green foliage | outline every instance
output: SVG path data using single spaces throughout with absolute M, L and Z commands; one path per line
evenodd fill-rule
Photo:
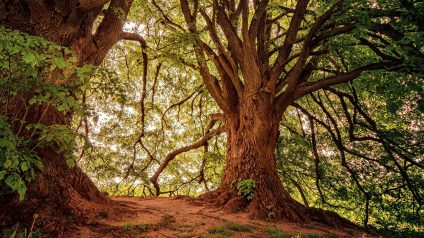
M 109 227 L 111 226 L 107 227 L 103 230 L 107 233 L 109 233 L 113 231 L 113 227 Z
M 272 227 L 266 227 L 266 230 L 269 234 L 269 238 L 291 238 L 291 236 L 286 234 L 280 230 Z
M 146 232 L 147 231 L 153 226 L 149 224 L 138 224 L 137 227 L 138 230 L 142 232 Z
M 209 235 L 203 235 L 200 237 L 229 237 L 236 232 L 251 232 L 253 228 L 251 225 L 237 223 L 233 222 L 228 222 L 228 221 L 223 224 L 224 225 L 209 228 L 208 231 Z
M 385 227 L 402 226 L 422 226 L 422 199 L 424 183 L 421 169 L 402 157 L 422 163 L 423 93 L 423 47 L 422 20 L 423 5 L 420 1 L 368 0 L 350 0 L 345 3 L 315 35 L 319 36 L 355 23 L 354 31 L 326 40 L 322 46 L 319 41 L 310 51 L 330 51 L 319 57 L 317 68 L 326 69 L 312 71 L 311 81 L 334 75 L 333 71 L 345 72 L 382 60 L 375 52 L 361 44 L 361 38 L 371 41 L 379 50 L 391 57 L 401 57 L 405 59 L 400 67 L 364 74 L 352 83 L 332 87 L 353 96 L 351 88 L 355 88 L 361 107 L 376 121 L 377 129 L 371 130 L 372 125 L 345 99 L 349 116 L 345 118 L 343 106 L 337 96 L 331 95 L 327 98 L 323 91 L 313 94 L 317 98 L 321 97 L 324 105 L 335 119 L 338 125 L 330 125 L 330 129 L 339 128 L 342 145 L 353 153 L 367 156 L 370 160 L 345 152 L 347 162 L 343 162 L 331 134 L 323 126 L 315 123 L 317 147 L 321 162 L 316 166 L 312 153 L 310 117 L 291 107 L 285 114 L 277 149 L 277 169 L 291 195 L 303 203 L 301 193 L 303 191 L 310 206 L 333 210 L 358 223 L 364 221 L 365 201 L 369 199 L 369 222 Z M 122 42 L 111 50 L 102 67 L 90 80 L 85 79 L 80 89 L 87 92 L 87 107 L 96 109 L 87 113 L 87 123 L 90 127 L 90 140 L 80 139 L 79 151 L 84 150 L 80 163 L 101 189 L 112 194 L 151 195 L 151 185 L 148 178 L 163 161 L 168 152 L 191 143 L 202 136 L 210 114 L 220 112 L 204 88 L 184 103 L 169 109 L 173 105 L 197 90 L 201 83 L 198 73 L 185 65 L 195 65 L 194 39 L 199 36 L 206 44 L 210 44 L 204 20 L 198 21 L 199 35 L 180 31 L 167 21 L 145 1 L 134 2 L 130 17 L 131 29 L 148 38 L 149 67 L 145 105 L 146 118 L 144 128 L 141 122 L 140 95 L 142 91 L 141 76 L 142 68 L 139 45 L 128 42 Z M 209 144 L 205 150 L 199 149 L 179 156 L 169 164 L 161 177 L 161 191 L 169 191 L 166 195 L 195 195 L 218 187 L 224 166 L 225 138 L 219 138 Z M 271 1 L 266 13 L 272 18 L 282 17 L 274 41 L 269 42 L 269 47 L 280 47 L 286 36 L 280 30 L 288 26 L 292 14 L 287 14 L 287 8 L 294 8 L 296 2 Z M 301 41 L 318 15 L 322 14 L 333 4 L 333 0 L 311 2 L 308 8 L 313 9 L 305 17 L 297 37 Z M 20 55 L 23 67 L 15 72 L 28 68 L 27 76 L 39 75 L 39 70 L 30 70 L 40 64 L 38 49 L 33 49 L 26 54 Z M 178 3 L 159 0 L 159 4 L 172 22 L 184 26 Z M 314 101 L 311 96 L 295 101 L 325 123 L 330 119 Z M 373 37 L 370 30 L 382 23 L 399 37 L 392 38 L 389 34 L 378 33 Z M 358 137 L 375 137 L 387 143 L 351 141 L 350 131 Z M 240 194 L 252 200 L 255 186 L 251 184 L 238 189 Z M 59 57 L 52 61 L 56 69 L 66 68 L 67 57 Z M 225 49 L 228 44 L 222 31 L 218 26 L 217 33 Z M 199 8 L 209 14 L 208 1 L 199 1 Z M 293 48 L 290 58 L 300 52 L 302 41 Z M 44 99 L 40 97 L 32 103 L 51 102 L 53 95 Z M 357 178 L 369 197 L 359 188 L 353 177 Z M 66 110 L 73 103 L 61 103 L 61 110 Z M 269 206 L 267 215 L 270 219 L 275 215 Z M 71 166 L 76 162 L 71 156 L 66 162 Z M 356 121 L 355 128 L 348 128 L 349 121 Z M 218 76 L 215 67 L 209 67 L 212 73 Z M 317 183 L 323 192 L 322 198 L 318 191 Z M 295 60 L 284 70 L 289 71 Z M 216 51 L 216 45 L 211 44 L 211 50 Z M 311 63 L 316 56 L 306 59 Z M 142 23 L 140 19 L 153 19 Z M 120 9 L 113 9 L 118 16 Z M 296 185 L 300 185 L 303 190 L 299 191 Z M 269 63 L 276 59 L 272 56 Z M 382 18 L 377 15 L 389 15 Z
M 196 77 L 196 73 L 180 65 L 175 65 L 174 59 L 160 56 L 149 60 L 149 70 L 145 103 L 145 126 L 143 130 L 141 121 L 140 94 L 143 89 L 141 78 L 142 68 L 139 45 L 132 42 L 123 42 L 112 49 L 101 67 L 117 73 L 115 74 L 97 73 L 92 79 L 93 94 L 87 94 L 87 104 L 93 109 L 87 117 L 90 128 L 90 137 L 93 147 L 86 151 L 79 164 L 93 179 L 100 189 L 111 194 L 150 195 L 151 189 L 149 178 L 168 153 L 178 148 L 192 143 L 201 138 L 210 119 L 208 115 L 219 112 L 210 97 Z M 161 191 L 168 191 L 173 195 L 197 195 L 217 188 L 224 166 L 225 137 L 218 137 L 210 140 L 209 151 L 204 151 L 203 147 L 177 156 L 175 160 L 169 164 L 161 176 L 168 179 L 161 181 Z M 152 30 L 150 37 L 152 42 L 157 40 L 167 46 L 178 47 L 174 44 L 168 44 L 167 38 L 154 35 Z M 187 97 L 196 90 L 200 90 L 183 104 L 167 110 L 170 106 Z M 207 181 L 199 183 L 199 173 L 202 168 Z M 147 9 L 133 13 L 142 15 L 148 13 Z M 143 146 L 139 143 L 135 143 L 139 138 L 144 130 L 142 140 Z M 127 177 L 124 176 L 133 162 L 134 170 L 130 169 Z M 155 76 L 159 65 L 161 66 L 155 83 Z M 150 164 L 149 152 L 154 158 Z M 80 127 L 80 132 L 84 132 L 84 128 Z M 154 54 L 159 52 L 149 52 Z
M 247 224 L 243 224 L 232 222 L 225 222 L 224 225 L 227 229 L 237 232 L 251 232 L 253 227 L 252 226 Z
M 277 149 L 277 167 L 283 171 L 283 178 L 290 193 L 299 201 L 303 202 L 300 192 L 293 181 L 300 185 L 310 205 L 321 207 L 338 212 L 349 219 L 358 222 L 363 222 L 366 210 L 366 199 L 364 191 L 369 195 L 369 223 L 381 227 L 396 229 L 408 227 L 418 228 L 422 222 L 422 210 L 415 194 L 422 194 L 423 181 L 421 175 L 423 170 L 409 163 L 418 161 L 423 152 L 423 138 L 419 128 L 422 123 L 422 114 L 417 110 L 411 110 L 417 97 L 409 97 L 416 93 L 412 90 L 400 97 L 404 104 L 402 111 L 395 111 L 389 110 L 385 103 L 392 100 L 385 96 L 386 91 L 374 89 L 377 85 L 383 85 L 388 76 L 379 78 L 380 73 L 376 73 L 375 77 L 370 75 L 358 79 L 353 85 L 360 104 L 355 106 L 345 99 L 346 112 L 343 108 L 342 101 L 335 95 L 327 91 L 314 94 L 315 100 L 322 101 L 324 108 L 332 112 L 332 118 L 335 122 L 345 149 L 344 155 L 347 162 L 343 164 L 340 151 L 331 134 L 335 129 L 325 127 L 327 123 L 332 125 L 330 121 L 323 121 L 322 125 L 314 121 L 319 164 L 313 154 L 313 146 L 311 142 L 311 128 L 307 115 L 295 109 L 287 112 Z M 297 102 L 309 111 L 311 115 L 319 119 L 328 117 L 321 108 L 312 98 L 308 97 Z M 403 88 L 401 75 L 398 79 L 392 81 L 392 88 Z M 353 115 L 354 110 L 359 114 L 359 110 L 364 110 L 373 121 L 368 121 L 361 115 Z M 354 141 L 354 137 L 368 138 L 381 138 L 380 142 L 369 140 Z M 336 89 L 348 93 L 353 89 L 341 86 Z M 349 125 L 348 117 L 355 118 L 354 126 Z M 400 164 L 410 164 L 405 172 Z M 410 179 L 410 186 L 405 186 L 404 179 Z M 402 148 L 409 153 L 405 154 L 394 148 Z M 300 119 L 307 123 L 299 123 Z M 404 76 L 405 82 L 409 78 Z M 364 190 L 360 190 L 359 183 Z
M 225 228 L 225 227 L 220 226 L 218 227 L 213 227 L 208 229 L 208 232 L 211 234 L 217 235 L 213 237 L 230 237 L 233 233 L 233 232 Z
M 422 16 L 422 1 L 402 1 L 384 0 L 370 6 L 370 1 L 345 1 L 344 7 L 339 10 L 342 14 L 334 14 L 331 19 L 336 22 L 345 23 L 354 16 L 358 21 L 353 31 L 330 39 L 330 54 L 320 60 L 319 67 L 328 68 L 338 65 L 346 70 L 351 70 L 364 65 L 380 61 L 382 54 L 389 56 L 383 60 L 393 62 L 399 59 L 404 59 L 402 65 L 392 70 L 384 70 L 365 72 L 351 83 L 331 87 L 335 90 L 351 96 L 353 101 L 325 90 L 310 95 L 296 102 L 310 114 L 304 113 L 297 108 L 286 112 L 277 148 L 277 167 L 282 170 L 283 181 L 290 193 L 298 200 L 303 202 L 301 191 L 312 205 L 335 211 L 353 221 L 364 222 L 368 210 L 369 216 L 368 222 L 376 226 L 395 230 L 405 228 L 420 229 L 423 224 L 422 196 L 423 192 L 422 160 L 424 136 L 422 132 L 423 124 L 423 62 L 424 58 Z M 313 154 L 310 117 L 315 117 L 316 146 L 319 157 L 319 163 Z M 365 40 L 378 47 L 371 49 L 363 44 Z M 374 29 L 380 27 L 391 30 L 383 30 L 373 35 Z M 311 78 L 318 80 L 321 76 L 317 73 Z M 334 1 L 324 1 L 324 7 Z M 367 210 L 366 201 L 370 204 Z M 299 184 L 303 191 L 298 189 Z M 321 102 L 323 107 L 316 102 Z
M 269 205 L 266 206 L 266 207 L 268 211 L 267 216 L 268 219 L 270 220 L 274 220 L 276 215 L 274 211 L 273 210 L 274 206 L 271 204 Z
M 131 232 L 134 231 L 134 226 L 130 223 L 125 223 L 124 225 L 123 223 L 123 228 L 126 230 Z
M 334 234 L 326 234 L 324 235 L 305 235 L 299 236 L 302 238 L 336 238 L 340 237 Z
M 32 230 L 31 232 L 27 231 L 27 229 L 25 228 L 21 228 L 19 224 L 19 223 L 14 226 L 10 228 L 2 230 L 1 237 L 4 238 L 40 238 L 44 237 L 39 229 Z
M 34 178 L 35 170 L 43 168 L 41 163 L 38 159 L 36 153 L 30 149 L 30 143 L 23 138 L 16 135 L 12 132 L 9 121 L 5 116 L 0 116 L 0 179 L 2 186 L 0 186 L 0 194 L 18 191 L 20 201 L 22 200 L 27 189 L 26 184 Z
M 174 223 L 176 222 L 175 217 L 172 217 L 174 216 L 167 214 L 163 214 L 165 215 L 162 215 L 160 223 L 161 224 L 165 226 L 170 225 L 168 224 Z
M 59 124 L 52 118 L 45 118 L 55 111 L 62 116 L 67 114 L 84 115 L 85 107 L 80 103 L 79 98 L 85 92 L 92 70 L 90 66 L 76 67 L 76 58 L 72 55 L 70 50 L 59 46 L 45 40 L 16 31 L 11 31 L 0 27 L 0 110 L 1 114 L 0 119 L 0 195 L 18 192 L 21 201 L 27 189 L 26 184 L 34 179 L 36 171 L 44 168 L 37 156 L 37 150 L 52 144 L 57 144 L 62 154 L 69 160 L 73 157 L 76 134 L 69 126 Z
M 253 199 L 255 187 L 256 187 L 256 181 L 253 179 L 247 179 L 239 181 L 237 185 L 238 195 L 241 195 L 245 197 L 249 201 Z
M 409 228 L 399 229 L 393 228 L 384 228 L 380 229 L 375 229 L 374 231 L 380 235 L 384 237 L 393 238 L 419 238 L 424 237 L 424 231 L 420 230 L 413 229 Z

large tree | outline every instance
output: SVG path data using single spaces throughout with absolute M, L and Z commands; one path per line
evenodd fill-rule
M 96 66 L 100 64 L 112 46 L 121 40 L 131 40 L 139 42 L 141 46 L 145 47 L 144 39 L 140 35 L 124 32 L 123 27 L 133 0 L 102 0 L 96 1 L 86 0 L 64 1 L 23 1 L 7 0 L 0 2 L 0 26 L 10 29 L 22 31 L 31 35 L 40 37 L 64 47 L 70 48 L 77 61 L 77 65 L 81 66 L 90 64 Z M 39 214 L 38 221 L 43 221 L 45 232 L 61 232 L 65 226 L 66 217 L 87 218 L 87 210 L 94 208 L 90 202 L 98 203 L 107 202 L 107 198 L 99 192 L 90 179 L 76 166 L 70 169 L 67 165 L 66 160 L 56 143 L 36 150 L 44 169 L 36 175 L 35 181 L 31 182 L 24 201 L 20 202 L 15 195 L 5 195 L 0 198 L 1 204 L 0 215 L 1 225 L 13 224 L 17 221 L 31 223 L 33 214 Z M 72 118 L 72 113 L 65 114 L 53 106 L 46 104 L 29 105 L 28 101 L 32 96 L 24 94 L 8 99 L 8 104 L 13 106 L 0 107 L 2 115 L 11 116 L 23 120 L 25 124 L 35 124 L 40 123 L 46 126 L 58 124 L 63 125 L 69 125 Z M 61 85 L 59 74 L 64 73 L 56 69 L 49 77 L 58 77 L 57 82 Z M 14 133 L 27 138 L 28 135 L 12 126 Z M 26 112 L 21 111 L 22 105 L 30 106 Z M 144 60 L 148 60 L 145 53 Z
M 181 55 L 182 62 L 198 71 L 207 89 L 223 113 L 221 119 L 225 124 L 225 131 L 227 136 L 226 165 L 219 189 L 206 195 L 218 204 L 231 209 L 246 207 L 253 217 L 265 217 L 271 212 L 279 218 L 297 222 L 316 220 L 333 223 L 331 215 L 315 209 L 309 209 L 292 199 L 282 184 L 276 170 L 275 152 L 280 123 L 287 108 L 297 100 L 318 90 L 349 82 L 367 72 L 379 70 L 399 70 L 406 65 L 405 52 L 423 54 L 417 45 L 407 43 L 396 49 L 388 49 L 388 46 L 403 38 L 405 34 L 396 27 L 396 19 L 404 18 L 406 12 L 413 12 L 412 16 L 416 17 L 416 5 L 408 1 L 397 2 L 337 1 L 317 1 L 299 0 L 295 4 L 291 2 L 255 1 L 242 0 L 238 1 L 193 1 L 181 0 L 178 6 L 183 14 L 180 18 L 168 13 L 169 9 L 156 1 L 152 1 L 154 6 L 163 14 L 163 21 L 173 31 L 179 31 L 185 35 L 185 40 L 191 42 L 193 55 Z M 240 198 L 237 187 L 254 180 L 254 197 Z M 156 173 L 150 180 L 156 185 L 158 176 Z M 419 31 L 417 22 L 412 31 Z M 356 62 L 347 64 L 353 56 Z M 159 195 L 159 187 L 155 186 Z

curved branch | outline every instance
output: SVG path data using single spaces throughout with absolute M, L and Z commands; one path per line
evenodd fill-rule
M 133 0 L 111 0 L 110 4 L 108 8 L 105 12 L 104 17 L 92 38 L 92 42 L 94 43 L 96 50 L 95 52 L 83 52 L 86 54 L 86 58 L 82 59 L 83 62 L 87 64 L 100 65 L 106 55 L 111 47 L 117 43 L 121 39 L 122 35 L 121 34 L 125 20 L 126 20 L 127 16 L 133 2 Z
M 177 106 L 179 107 L 186 102 L 195 95 L 198 95 L 202 93 L 203 91 L 202 87 L 204 86 L 202 85 L 200 85 L 200 86 L 196 88 L 196 90 L 191 93 L 191 94 L 179 101 L 169 106 L 163 113 L 161 119 L 162 122 L 165 122 L 166 126 L 167 125 L 166 121 L 164 121 L 165 116 L 168 111 Z M 163 129 L 163 126 L 162 127 Z
M 141 114 L 141 120 L 142 126 L 141 137 L 145 136 L 144 135 L 145 127 L 145 106 L 144 102 L 146 97 L 147 91 L 147 81 L 148 61 L 148 57 L 145 51 L 146 47 L 147 49 L 147 44 L 144 38 L 140 35 L 136 33 L 121 32 L 121 39 L 124 40 L 136 41 L 139 43 L 142 50 L 143 65 L 142 82 L 142 89 L 140 102 Z
M 384 69 L 395 67 L 400 65 L 400 63 L 388 62 L 380 62 L 378 63 L 370 64 L 349 72 L 337 74 L 337 75 L 325 78 L 315 82 L 309 82 L 301 83 L 294 94 L 294 99 L 299 98 L 307 94 L 309 94 L 320 89 L 324 88 L 338 84 L 348 82 L 354 79 L 359 77 L 363 72 L 368 71 Z
M 203 137 L 196 142 L 190 145 L 185 146 L 177 149 L 169 153 L 168 153 L 163 162 L 152 177 L 150 177 L 150 180 L 154 186 L 156 191 L 156 193 L 157 197 L 160 193 L 160 187 L 157 181 L 160 175 L 171 161 L 175 159 L 176 156 L 182 153 L 199 148 L 207 143 L 208 140 L 224 132 L 225 127 L 219 127 L 219 128 L 212 130 L 204 135 Z

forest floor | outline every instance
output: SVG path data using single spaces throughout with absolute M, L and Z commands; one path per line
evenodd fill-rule
M 313 238 L 324 237 L 328 238 L 339 237 L 372 237 L 372 236 L 360 230 L 345 229 L 337 229 L 324 226 L 320 224 L 297 224 L 268 221 L 253 220 L 248 218 L 247 213 L 227 213 L 219 209 L 206 205 L 201 205 L 190 199 L 182 197 L 166 198 L 112 197 L 121 207 L 126 207 L 118 212 L 114 212 L 102 211 L 90 225 L 81 225 L 74 228 L 65 236 L 72 238 L 82 237 L 93 238 L 102 237 L 109 238 L 118 237 L 122 238 L 129 237 L 148 237 L 157 238 L 164 237 L 181 238 L 185 237 L 202 238 L 221 238 L 228 237 L 243 238 L 270 237 L 274 238 L 303 237 Z

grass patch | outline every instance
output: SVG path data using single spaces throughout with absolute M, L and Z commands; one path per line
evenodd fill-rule
M 127 232 L 132 235 L 135 235 L 137 232 L 137 230 L 136 230 L 134 225 L 129 223 L 125 223 L 123 226 L 123 229 Z
M 143 224 L 139 224 L 136 226 L 137 230 L 141 231 L 142 232 L 146 232 L 152 229 L 153 227 L 153 225 L 151 224 L 147 224 L 141 223 Z
M 243 224 L 231 222 L 225 222 L 224 225 L 224 227 L 230 230 L 237 232 L 249 232 L 251 231 L 253 227 L 250 225 Z
M 199 237 L 208 238 L 214 238 L 229 237 L 236 232 L 251 232 L 253 227 L 250 225 L 243 224 L 231 222 L 225 222 L 223 225 L 215 227 L 209 228 L 208 231 L 209 234 L 206 234 Z
M 175 231 L 182 232 L 190 233 L 194 231 L 195 229 L 196 228 L 192 225 L 184 224 L 173 224 L 170 228 L 170 229 Z
M 176 220 L 174 216 L 167 214 L 163 214 L 165 215 L 162 215 L 161 219 L 158 225 L 161 226 L 166 227 L 176 222 Z
M 10 228 L 8 228 L 1 230 L 1 234 L 0 232 L 1 237 L 8 238 L 39 238 L 44 237 L 42 234 L 41 230 L 37 229 L 33 229 L 32 231 L 29 231 L 25 228 L 21 228 L 19 224 L 19 223 L 14 226 Z
M 335 234 L 325 234 L 323 235 L 306 235 L 300 236 L 303 238 L 336 238 L 340 237 Z
M 174 225 L 176 221 L 174 217 L 168 214 L 164 214 L 161 218 L 161 220 L 156 224 L 143 223 L 137 224 L 132 224 L 128 222 L 124 223 L 122 226 L 123 230 L 130 233 L 130 234 L 143 233 L 154 230 L 158 230 L 161 228 L 168 228 L 173 229 Z
M 266 227 L 265 229 L 268 234 L 269 232 L 269 238 L 290 238 L 293 237 L 276 228 L 272 227 Z
M 211 234 L 215 234 L 222 235 L 227 237 L 232 235 L 233 233 L 233 232 L 222 226 L 217 226 L 219 227 L 213 227 L 208 229 L 208 232 Z
M 310 235 L 302 235 L 300 234 L 292 236 L 293 235 L 289 235 L 278 229 L 273 227 L 266 227 L 265 229 L 268 234 L 269 234 L 269 238 L 338 238 L 338 236 L 334 234 L 328 234 L 318 235 L 314 234 Z
M 191 238 L 195 237 L 195 235 L 189 234 L 180 234 L 182 235 L 178 235 L 177 238 Z
M 125 230 L 130 231 L 134 229 L 132 224 L 128 223 L 124 223 L 126 224 L 122 224 L 124 225 L 122 226 Z

